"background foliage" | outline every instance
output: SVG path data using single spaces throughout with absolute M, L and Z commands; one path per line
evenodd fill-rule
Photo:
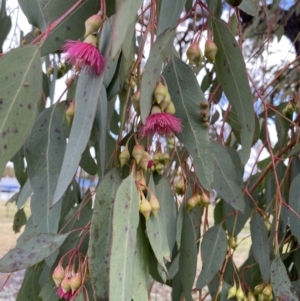
M 12 160 L 22 190 L 11 200 L 19 208 L 13 223 L 15 231 L 25 228 L 15 247 L 0 260 L 0 272 L 9 273 L 26 268 L 25 277 L 16 301 L 38 300 L 58 301 L 57 289 L 51 276 L 58 265 L 74 265 L 84 279 L 71 300 L 148 300 L 154 280 L 172 287 L 171 300 L 226 300 L 232 293 L 232 300 L 298 300 L 300 293 L 299 241 L 300 237 L 300 182 L 299 105 L 300 1 L 290 1 L 288 9 L 279 1 L 244 0 L 236 9 L 221 0 L 152 0 L 147 1 L 125 0 L 108 1 L 88 0 L 19 0 L 20 7 L 32 25 L 32 31 L 23 35 L 18 48 L 5 50 L 0 57 L 0 171 Z M 83 39 L 85 20 L 100 10 L 108 15 L 99 31 L 99 49 L 106 59 L 105 71 L 98 76 L 74 68 L 66 63 L 61 48 L 66 39 Z M 166 136 L 157 134 L 147 138 L 140 137 L 139 127 L 146 121 L 152 106 L 153 92 L 159 79 L 167 86 L 178 117 L 182 120 L 182 132 L 177 135 Z M 187 60 L 186 51 L 193 42 L 201 45 L 203 52 L 205 41 L 212 39 L 218 49 L 214 62 L 203 56 L 199 65 Z M 280 63 L 269 64 L 268 59 L 272 54 L 272 44 L 284 37 L 289 39 L 294 58 L 290 61 L 276 57 Z M 138 210 L 144 187 L 148 201 L 153 194 L 161 205 L 156 217 L 152 213 L 147 220 Z M 137 165 L 132 153 L 135 144 L 143 145 L 155 164 L 145 172 Z M 6 12 L 6 1 L 2 0 L 0 16 L 0 51 L 12 26 L 11 18 Z M 242 231 L 250 225 L 251 241 L 248 255 L 240 266 L 234 256 L 244 238 Z M 59 99 L 53 99 L 55 82 L 63 76 L 67 77 L 66 86 Z M 130 98 L 139 89 L 141 93 L 139 109 L 135 111 Z M 126 149 L 131 154 L 123 168 L 118 157 Z M 66 111 L 75 102 L 74 120 L 68 123 Z M 26 217 L 23 207 L 31 194 L 31 215 Z M 201 271 L 197 272 L 198 254 L 202 260 Z

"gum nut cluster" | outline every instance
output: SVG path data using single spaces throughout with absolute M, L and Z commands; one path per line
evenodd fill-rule
M 69 266 L 68 266 L 64 269 L 61 264 L 60 262 L 57 267 L 55 269 L 52 275 L 52 277 L 54 281 L 57 288 L 57 292 L 58 296 L 62 299 L 69 300 L 71 299 L 82 284 L 82 276 L 80 271 L 78 270 L 75 274 Z
M 209 121 L 210 117 L 209 110 L 209 105 L 207 101 L 201 101 L 200 104 L 200 120 L 204 128 L 209 128 L 210 124 Z
M 169 93 L 167 88 L 159 81 L 153 93 L 153 103 L 150 114 L 147 118 L 145 125 L 142 126 L 141 130 L 141 134 L 143 137 L 147 136 L 151 136 L 155 133 L 162 135 L 169 135 L 172 133 L 179 133 L 182 131 L 181 120 L 173 115 L 176 113 L 175 107 L 172 101 Z
M 202 207 L 207 207 L 209 204 L 209 199 L 208 195 L 204 192 L 201 193 L 203 194 L 199 194 L 200 193 L 196 192 L 192 195 L 192 197 L 187 200 L 187 204 L 186 204 L 188 212 L 194 208 L 198 205 Z
M 152 170 L 153 172 L 155 171 L 160 174 L 164 168 L 169 162 L 170 161 L 170 157 L 168 152 L 161 153 L 160 151 L 155 151 L 155 153 L 153 155 L 153 166 Z
M 155 195 L 151 192 L 150 193 L 150 200 L 148 201 L 145 196 L 143 192 L 139 192 L 140 196 L 139 210 L 140 212 L 145 218 L 147 220 L 149 219 L 151 212 L 155 218 L 156 217 L 160 208 L 160 204 L 158 200 Z
M 85 67 L 88 72 L 93 74 L 98 75 L 102 73 L 105 65 L 105 60 L 103 56 L 98 49 L 98 37 L 93 33 L 97 32 L 102 25 L 103 21 L 102 17 L 99 15 L 94 15 L 87 19 L 85 23 L 86 31 L 84 36 L 85 38 L 84 42 L 72 40 L 67 40 L 65 44 L 62 47 L 62 51 L 66 53 L 66 62 L 67 62 L 73 65 L 77 68 L 81 68 Z
M 135 160 L 137 164 L 143 171 L 147 171 L 147 169 L 150 169 L 153 165 L 153 161 L 149 153 L 144 149 L 143 145 L 139 144 L 137 144 L 133 147 L 132 154 L 132 155 Z M 127 164 L 130 159 L 130 153 L 128 147 L 128 140 L 124 148 L 119 155 L 119 159 L 121 167 L 122 167 L 126 164 Z

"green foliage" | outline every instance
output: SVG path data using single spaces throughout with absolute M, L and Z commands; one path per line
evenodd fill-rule
M 150 1 L 66 0 L 19 0 L 19 5 L 33 27 L 30 33 L 21 33 L 21 47 L 5 40 L 12 25 L 12 18 L 6 10 L 6 1 L 1 2 L 0 21 L 0 172 L 12 161 L 21 190 L 8 201 L 17 205 L 12 230 L 21 233 L 16 246 L 0 259 L 0 273 L 9 273 L 26 269 L 24 280 L 17 296 L 17 301 L 101 300 L 120 301 L 153 301 L 151 294 L 158 281 L 171 289 L 171 300 L 227 300 L 228 291 L 234 285 L 246 294 L 253 292 L 258 284 L 273 295 L 263 300 L 298 300 L 300 283 L 299 242 L 300 238 L 299 137 L 300 106 L 298 97 L 300 69 L 296 61 L 276 63 L 270 67 L 265 58 L 272 55 L 269 45 L 286 32 L 286 20 L 298 10 L 293 6 L 283 19 L 277 0 L 267 7 L 254 0 L 245 0 L 234 10 L 220 0 L 194 1 L 172 0 Z M 191 44 L 201 46 L 211 39 L 218 47 L 215 63 L 203 57 L 186 62 L 187 50 Z M 104 19 L 91 38 L 95 44 L 83 43 L 86 19 L 99 12 Z M 62 90 L 58 79 L 66 79 L 65 91 L 55 100 L 55 89 Z M 72 294 L 67 285 L 76 275 L 81 277 Z M 62 51 L 65 40 L 77 39 L 74 48 Z M 153 94 L 158 84 L 168 93 Z M 119 161 L 126 150 L 126 163 Z M 62 269 L 66 275 L 62 279 L 57 271 Z M 31 211 L 29 216 L 26 210 L 29 202 Z

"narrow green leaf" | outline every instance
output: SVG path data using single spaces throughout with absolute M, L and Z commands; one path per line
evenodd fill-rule
M 221 1 L 219 0 L 208 0 L 206 1 L 208 6 L 208 7 L 210 11 L 213 15 L 216 15 L 219 5 L 220 7 Z
M 1 19 L 0 17 L 0 50 L 2 53 L 2 46 L 4 42 L 5 41 L 7 36 L 10 31 L 12 24 L 11 17 L 9 16 L 5 16 Z
M 41 301 L 43 300 L 39 297 L 40 287 L 38 283 L 39 283 L 39 279 L 42 272 L 43 263 L 28 268 L 25 273 L 21 288 L 19 289 L 16 301 Z
M 213 164 L 212 151 L 208 135 L 208 131 L 201 124 L 199 120 L 200 109 L 199 104 L 201 100 L 206 100 L 200 88 L 192 69 L 175 56 L 172 56 L 163 73 L 168 85 L 170 95 L 177 111 L 177 115 L 182 121 L 182 133 L 178 135 L 179 140 L 184 144 L 192 157 L 196 174 L 202 186 L 207 190 L 211 191 L 212 175 L 213 170 L 212 168 Z
M 39 48 L 36 46 L 25 46 L 11 51 L 4 55 L 0 61 L 0 70 L 2 70 L 0 74 L 0 133 L 2 138 L 0 142 L 0 172 L 2 172 L 7 162 L 14 156 L 24 143 L 27 136 L 32 128 L 37 110 L 37 104 L 40 98 L 42 90 L 42 74 Z
M 289 204 L 292 209 L 299 215 L 300 215 L 300 184 L 299 186 L 300 180 L 300 174 L 298 174 L 293 180 L 291 186 L 290 185 L 289 200 Z M 297 238 L 298 242 L 300 242 L 300 220 L 298 216 L 290 210 L 289 211 L 289 218 L 291 231 L 293 235 Z
M 243 212 L 245 207 L 245 203 L 240 181 L 239 181 L 233 164 L 230 157 L 226 151 L 227 150 L 218 143 L 214 141 L 210 141 L 213 149 L 214 162 L 215 160 L 214 169 L 214 174 L 213 187 L 223 199 L 235 209 Z
M 191 292 L 194 281 L 197 268 L 197 253 L 196 240 L 193 223 L 186 209 L 184 209 L 184 217 L 181 238 L 181 243 L 179 263 L 179 269 L 180 277 L 184 292 L 185 300 L 189 301 L 193 301 L 191 294 Z
M 94 295 L 97 300 L 108 299 L 109 275 L 109 264 L 110 250 L 112 235 L 112 211 L 114 204 L 114 200 L 118 187 L 120 186 L 121 180 L 116 170 L 112 169 L 109 173 L 106 174 L 97 189 L 95 202 L 94 203 L 94 211 L 92 219 L 88 252 L 89 262 L 89 267 L 91 282 L 94 289 Z
M 139 199 L 135 181 L 131 173 L 120 185 L 116 195 L 114 206 L 112 226 L 113 231 L 112 238 L 109 279 L 109 301 L 131 300 L 132 294 L 133 272 L 133 264 L 136 241 L 137 229 L 139 222 Z
M 234 108 L 238 115 L 239 120 L 242 127 L 241 140 L 242 147 L 241 154 L 241 158 L 242 164 L 245 164 L 249 158 L 255 129 L 254 108 L 253 110 L 252 96 L 249 85 L 244 59 L 237 43 L 234 37 L 227 26 L 223 21 L 213 18 L 211 19 L 213 26 L 214 40 L 218 48 L 218 51 L 216 57 L 216 65 L 217 75 L 222 85 L 222 88 L 230 103 Z
M 137 230 L 137 238 L 134 258 L 133 269 L 133 282 L 132 299 L 135 301 L 148 301 L 148 292 L 149 270 L 148 266 L 149 264 L 149 244 L 144 234 L 143 228 L 140 224 Z
M 17 203 L 17 208 L 18 210 L 23 207 L 26 202 L 27 202 L 29 197 L 30 197 L 32 193 L 32 189 L 30 184 L 30 180 L 28 179 L 25 184 L 21 189 L 18 196 Z
M 252 249 L 255 260 L 258 262 L 263 280 L 265 283 L 269 283 L 270 275 L 269 271 L 270 271 L 269 245 L 268 242 L 268 232 L 265 224 L 262 218 L 259 214 L 255 212 L 252 217 L 250 224 L 251 235 L 253 247 Z
M 22 188 L 24 186 L 28 177 L 25 169 L 24 154 L 24 148 L 22 147 L 11 160 L 13 162 L 14 166 L 15 175 L 18 181 Z
M 159 264 L 166 270 L 164 262 L 164 258 L 170 260 L 171 251 L 169 248 L 165 222 L 164 218 L 162 214 L 162 207 L 158 212 L 157 217 L 154 217 L 152 213 L 146 222 L 146 232 L 151 246 Z M 154 180 L 151 174 L 148 186 L 153 192 L 156 195 Z M 162 201 L 162 199 L 158 199 L 158 201 Z
M 279 300 L 283 300 L 294 301 L 299 300 L 295 293 L 292 289 L 292 286 L 284 264 L 281 259 L 280 256 L 275 256 L 275 259 L 272 261 L 270 270 L 271 280 L 271 284 L 272 284 L 275 297 L 279 299 Z
M 174 198 L 174 194 L 171 189 L 169 181 L 166 178 L 162 177 L 159 182 L 155 187 L 156 196 L 160 203 L 160 208 L 159 215 L 164 221 L 165 229 L 167 236 L 167 240 L 163 242 L 169 246 L 165 246 L 164 248 L 169 250 L 172 252 L 176 239 L 176 230 L 177 208 L 177 204 Z
M 289 151 L 288 157 L 294 156 L 300 154 L 300 143 L 296 144 L 290 152 Z
M 46 258 L 56 251 L 61 245 L 69 234 L 61 234 L 40 234 L 36 236 L 25 236 L 21 243 L 19 239 L 17 246 L 4 255 L 0 260 L 0 272 L 7 273 L 21 270 L 32 266 Z
M 56 287 L 54 282 L 52 278 L 50 278 L 42 288 L 40 292 L 39 293 L 39 297 L 41 297 L 43 301 L 59 301 L 60 299 L 57 293 L 57 287 Z
M 123 43 L 127 36 L 127 31 L 129 26 L 136 21 L 136 16 L 138 10 L 142 4 L 143 0 L 124 0 L 117 9 L 114 26 L 113 28 L 112 39 L 111 58 L 115 58 L 120 50 Z
M 30 181 L 30 185 L 33 192 L 31 200 L 31 209 L 34 223 L 40 233 L 57 233 L 59 220 L 60 216 L 61 204 L 54 207 L 50 210 L 52 206 L 53 195 L 57 185 L 62 163 L 66 145 L 66 138 L 62 122 L 65 111 L 63 107 L 55 105 L 43 111 L 38 117 L 34 125 L 33 129 L 26 142 L 26 159 L 28 163 L 27 169 Z
M 16 233 L 20 232 L 21 227 L 25 225 L 27 220 L 26 215 L 24 211 L 24 208 L 23 208 L 21 209 L 20 209 L 15 213 L 13 225 L 13 231 Z
M 197 280 L 196 287 L 199 289 L 201 289 L 210 282 L 221 267 L 226 255 L 227 245 L 227 238 L 225 233 L 221 226 L 217 225 L 212 227 L 204 234 L 203 239 L 201 245 L 201 256 L 203 265 L 199 276 Z
M 103 74 L 99 76 L 93 76 L 83 71 L 81 73 L 78 81 L 75 99 L 76 99 L 76 108 L 68 143 L 66 149 L 58 181 L 58 184 L 53 199 L 53 204 L 55 204 L 62 196 L 71 182 L 79 164 L 81 156 L 84 151 L 89 140 L 90 133 L 93 125 L 98 101 L 101 94 L 101 90 L 103 78 Z
M 179 20 L 180 14 L 181 14 L 186 1 L 184 0 L 176 0 L 172 1 L 172 9 L 170 9 L 170 2 L 167 0 L 162 0 L 160 6 L 159 18 L 158 25 L 157 34 L 158 36 L 167 29 L 172 29 L 176 28 L 176 26 Z
M 82 157 L 80 161 L 80 165 L 88 174 L 92 175 L 96 175 L 98 169 L 94 159 L 91 155 L 89 147 L 89 144 L 88 144 L 82 155 Z
M 153 92 L 156 86 L 157 81 L 161 75 L 162 65 L 165 59 L 170 56 L 171 52 L 172 52 L 175 33 L 175 30 L 167 30 L 159 35 L 151 49 L 149 57 L 145 66 L 145 69 L 142 77 L 141 88 L 141 101 L 140 105 L 142 122 L 145 123 L 146 119 L 150 112 L 152 104 L 152 100 Z

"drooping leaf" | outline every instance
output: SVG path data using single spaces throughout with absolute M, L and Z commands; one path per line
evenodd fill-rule
M 49 21 L 46 14 L 45 13 L 45 9 L 46 5 L 51 1 L 49 0 L 18 0 L 18 2 L 23 12 L 26 16 L 29 22 L 42 31 L 43 31 L 47 28 Z
M 217 225 L 212 227 L 204 234 L 203 239 L 201 245 L 201 256 L 203 265 L 199 276 L 197 280 L 196 287 L 199 289 L 201 289 L 210 282 L 221 267 L 223 262 L 225 258 L 227 247 L 227 238 L 225 233 L 221 226 Z
M 90 133 L 92 128 L 96 111 L 98 101 L 101 94 L 100 92 L 102 87 L 103 75 L 97 76 L 90 75 L 83 71 L 81 73 L 78 81 L 75 99 L 76 99 L 76 108 L 68 143 L 66 149 L 58 181 L 58 184 L 53 199 L 53 205 L 60 199 L 72 180 L 80 161 L 82 153 L 83 153 L 89 140 Z
M 269 248 L 268 239 L 268 232 L 265 224 L 262 218 L 259 214 L 255 212 L 252 217 L 250 224 L 251 235 L 253 247 L 252 249 L 255 260 L 258 262 L 263 280 L 266 283 L 268 283 L 270 278 L 270 272 L 269 274 L 270 268 Z
M 34 125 L 33 129 L 26 142 L 26 159 L 28 163 L 28 173 L 30 181 L 30 185 L 33 192 L 31 200 L 31 209 L 34 223 L 40 233 L 57 233 L 59 220 L 60 216 L 61 204 L 51 208 L 53 197 L 58 181 L 66 145 L 66 139 L 62 122 L 65 111 L 63 107 L 55 105 L 43 111 L 38 117 Z
M 88 253 L 89 261 L 89 268 L 92 285 L 94 289 L 94 295 L 97 300 L 108 299 L 109 275 L 109 262 L 110 250 L 112 235 L 112 211 L 114 204 L 114 199 L 118 188 L 121 182 L 121 180 L 116 169 L 112 169 L 109 173 L 106 174 L 97 189 L 95 202 L 94 205 L 94 210 L 91 227 Z
M 192 221 L 186 209 L 184 209 L 184 216 L 182 229 L 181 240 L 180 256 L 179 261 L 179 269 L 180 277 L 185 296 L 185 300 L 192 301 L 191 292 L 194 281 L 197 268 L 197 255 L 196 238 Z
M 0 133 L 1 137 L 0 144 L 0 172 L 2 172 L 6 164 L 17 152 L 24 143 L 27 136 L 33 124 L 37 110 L 37 104 L 40 98 L 42 90 L 42 73 L 41 69 L 39 48 L 36 46 L 25 46 L 11 51 L 5 54 L 0 61 L 0 68 L 1 72 L 0 77 Z
M 199 104 L 201 100 L 206 100 L 200 88 L 196 78 L 189 66 L 188 66 L 175 56 L 172 56 L 163 73 L 168 85 L 169 92 L 177 111 L 176 116 L 182 119 L 182 133 L 178 135 L 179 140 L 184 144 L 192 157 L 196 174 L 201 184 L 206 190 L 210 191 L 211 189 L 213 165 L 212 151 L 208 135 L 207 129 L 204 128 L 199 120 L 200 109 Z
M 132 296 L 133 270 L 133 264 L 137 233 L 137 229 L 139 222 L 139 199 L 135 181 L 131 173 L 121 184 L 117 192 L 114 205 L 112 225 L 112 240 L 110 260 L 109 285 L 109 301 L 130 300 Z
M 96 175 L 98 170 L 95 161 L 90 152 L 89 146 L 88 144 L 82 155 L 82 157 L 80 161 L 80 165 L 88 174 L 92 175 Z
M 20 209 L 15 213 L 13 225 L 13 231 L 16 233 L 20 232 L 21 227 L 25 225 L 27 220 L 26 215 L 23 207 L 22 209 Z
M 25 172 L 24 154 L 24 150 L 25 149 L 21 148 L 12 159 L 14 166 L 15 175 L 18 181 L 22 188 L 24 186 L 28 177 L 26 171 Z
M 272 261 L 270 269 L 271 281 L 272 284 L 275 297 L 279 299 L 280 300 L 285 300 L 294 301 L 298 300 L 298 298 L 293 290 L 290 280 L 287 273 L 286 268 L 281 259 L 280 256 L 275 256 L 274 260 Z
M 245 164 L 248 160 L 255 130 L 255 126 L 254 111 L 252 101 L 252 95 L 250 89 L 244 60 L 242 54 L 234 37 L 225 23 L 220 20 L 213 18 L 211 20 L 213 25 L 214 41 L 218 47 L 218 51 L 216 57 L 216 67 L 217 75 L 222 85 L 222 88 L 230 103 L 234 108 L 238 115 L 239 120 L 242 127 L 241 140 L 242 147 L 241 154 L 241 158 L 242 164 Z
M 175 32 L 174 30 L 169 30 L 169 29 L 164 32 L 158 36 L 150 52 L 143 74 L 141 84 L 141 99 L 140 106 L 142 122 L 145 124 L 146 119 L 150 112 L 152 104 L 152 100 L 153 92 L 156 86 L 157 80 L 158 80 L 162 70 L 162 65 L 164 61 L 171 53 L 173 48 L 173 44 Z
M 40 276 L 42 272 L 43 263 L 34 266 L 27 269 L 23 280 L 22 285 L 18 293 L 16 301 L 42 301 L 42 300 L 39 296 L 40 288 L 38 283 L 39 281 Z
M 18 240 L 17 246 L 4 255 L 0 260 L 0 272 L 5 273 L 13 272 L 21 270 L 32 266 L 46 258 L 56 251 L 61 245 L 64 241 L 69 234 L 40 234 L 36 236 L 26 235 L 22 241 Z
M 11 28 L 12 24 L 11 17 L 9 16 L 4 16 L 2 19 L 0 16 L 0 50 L 2 53 L 2 46 Z
M 224 200 L 234 208 L 243 212 L 245 207 L 245 203 L 242 190 L 240 181 L 239 180 L 230 157 L 226 151 L 227 150 L 218 143 L 214 141 L 210 141 L 213 149 L 214 165 L 214 174 L 213 187 Z
M 167 29 L 174 29 L 176 26 L 179 20 L 180 15 L 182 12 L 185 2 L 185 0 L 176 0 L 172 1 L 172 9 L 170 9 L 170 2 L 167 0 L 163 0 L 160 4 L 159 16 L 157 34 L 158 36 Z
M 123 43 L 127 36 L 126 34 L 129 26 L 133 23 L 135 23 L 136 15 L 138 10 L 142 4 L 141 0 L 135 1 L 137 0 L 124 0 L 118 7 L 117 9 L 114 26 L 113 28 L 112 39 L 111 58 L 115 58 L 115 57 L 120 50 Z
M 148 266 L 149 260 L 149 244 L 143 230 L 141 223 L 137 230 L 137 236 L 135 252 L 134 260 L 133 265 L 133 282 L 132 299 L 135 301 L 148 301 L 148 292 L 149 270 Z
M 30 197 L 32 193 L 32 189 L 30 184 L 30 180 L 28 179 L 25 184 L 21 189 L 18 196 L 17 201 L 17 208 L 18 210 L 23 207 L 26 202 L 27 202 L 29 197 Z
M 300 174 L 298 174 L 293 180 L 290 187 L 289 198 L 289 204 L 292 209 L 299 215 L 300 215 L 300 184 L 299 186 L 300 180 Z M 298 242 L 300 242 L 300 221 L 299 217 L 295 213 L 290 210 L 289 209 L 289 214 L 288 212 L 289 218 L 291 231 L 293 235 L 297 238 Z

